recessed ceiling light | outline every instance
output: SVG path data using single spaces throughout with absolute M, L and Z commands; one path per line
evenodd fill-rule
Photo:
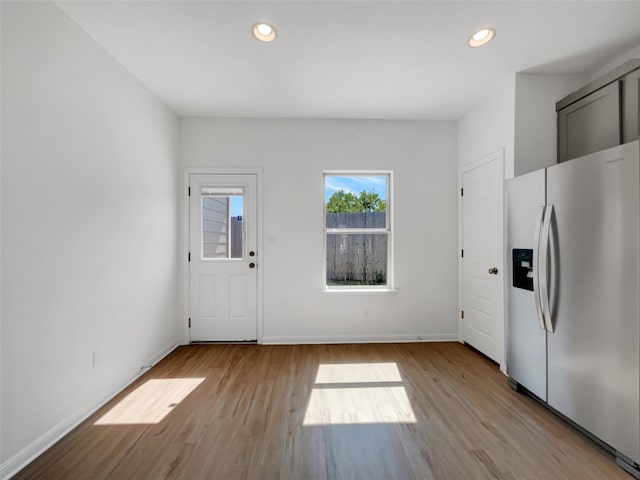
M 263 22 L 256 22 L 252 27 L 252 33 L 256 39 L 266 43 L 271 42 L 276 38 L 277 34 L 276 29 L 270 24 Z
M 494 38 L 496 34 L 496 30 L 493 28 L 483 28 L 478 30 L 469 37 L 468 42 L 469 47 L 478 47 L 482 46 L 486 44 Z

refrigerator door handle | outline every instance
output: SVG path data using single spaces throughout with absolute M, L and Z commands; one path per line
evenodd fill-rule
M 543 219 L 545 215 L 546 206 L 541 206 L 537 214 L 534 233 L 533 266 L 533 284 L 534 300 L 539 327 L 544 330 L 546 330 L 540 295 L 539 274 L 538 275 L 539 267 L 539 253 Z
M 539 280 L 540 300 L 541 300 L 544 322 L 548 332 L 553 333 L 554 329 L 553 323 L 551 317 L 549 295 L 549 271 L 548 273 L 549 257 L 550 229 L 553 212 L 553 205 L 548 205 L 545 210 L 545 214 L 542 225 L 542 230 L 540 240 L 541 242 L 539 264 L 540 270 Z

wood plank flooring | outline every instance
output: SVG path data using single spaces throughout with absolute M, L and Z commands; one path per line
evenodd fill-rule
M 204 345 L 180 347 L 16 476 L 20 479 L 480 479 L 632 479 L 615 465 L 613 458 L 533 400 L 510 389 L 496 365 L 459 343 L 273 346 L 245 345 Z

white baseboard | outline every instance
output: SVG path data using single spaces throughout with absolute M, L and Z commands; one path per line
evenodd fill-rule
M 130 378 L 123 383 L 118 389 L 96 405 L 83 412 L 73 414 L 53 427 L 10 458 L 0 465 L 0 479 L 7 480 L 16 474 L 52 446 L 67 434 L 108 402 L 124 389 L 149 369 L 138 370 L 131 378 Z M 153 365 L 161 360 L 174 350 L 178 346 L 182 343 L 182 339 L 175 339 L 146 361 L 144 365 Z
M 277 337 L 275 336 L 264 336 L 261 343 L 266 345 L 293 344 L 333 344 L 356 343 L 399 343 L 422 342 L 437 342 L 458 341 L 458 332 L 447 334 L 418 334 L 396 335 L 356 335 L 334 336 L 290 336 Z

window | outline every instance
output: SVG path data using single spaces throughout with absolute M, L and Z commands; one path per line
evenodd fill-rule
M 392 228 L 390 203 L 391 199 L 391 172 L 333 172 L 324 174 L 324 227 L 326 259 L 325 264 L 325 279 L 327 288 L 332 290 L 351 289 L 379 289 L 386 290 L 392 288 L 390 260 Z
M 201 193 L 202 243 L 202 259 L 231 259 L 242 258 L 243 246 L 243 227 L 242 223 L 244 191 L 241 187 L 236 188 L 232 187 L 225 188 L 203 187 Z

